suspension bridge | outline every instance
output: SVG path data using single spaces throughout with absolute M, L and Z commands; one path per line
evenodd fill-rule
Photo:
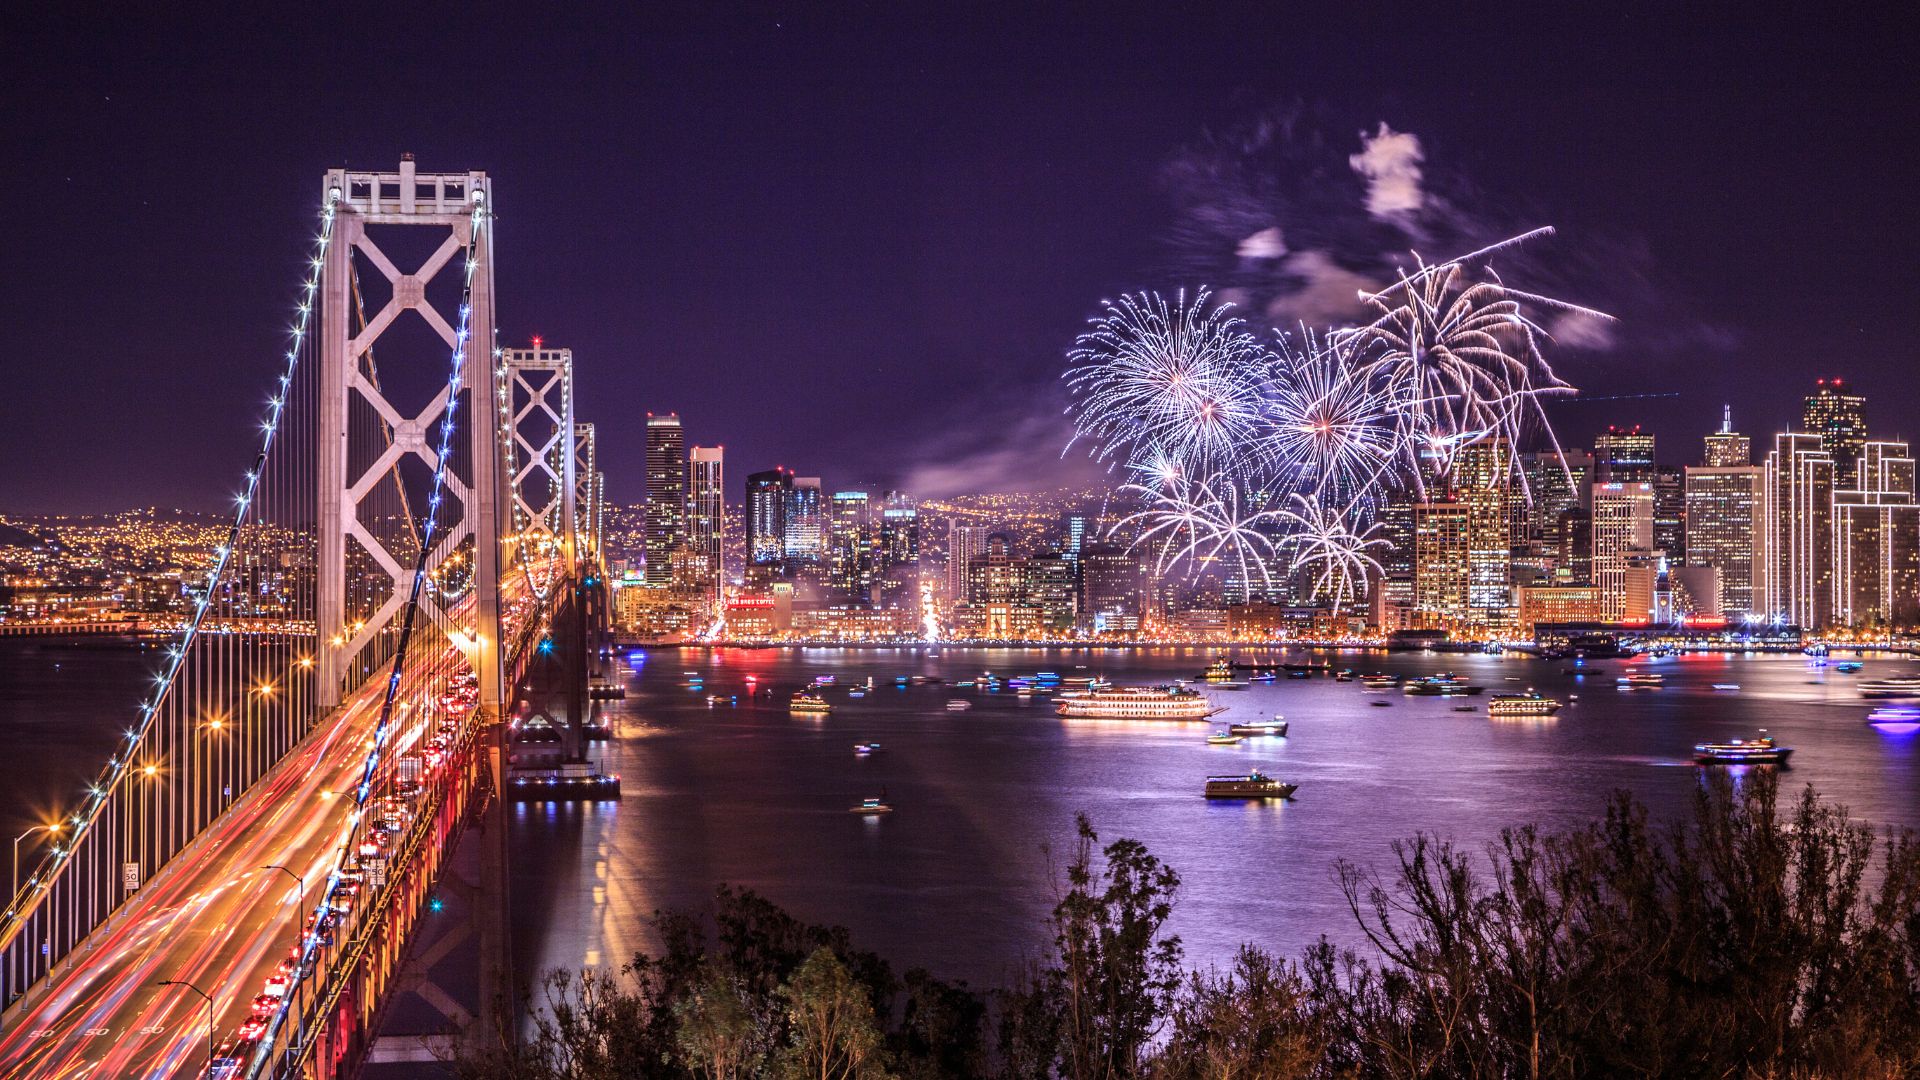
M 394 172 L 327 171 L 313 243 L 296 280 L 284 352 L 263 369 L 258 452 L 232 488 L 233 523 L 202 577 L 187 586 L 184 623 L 94 778 L 36 832 L 0 920 L 0 1076 L 352 1077 L 372 1063 L 428 1060 L 467 1040 L 513 1038 L 505 803 L 514 798 L 617 798 L 619 781 L 591 766 L 589 677 L 606 641 L 601 502 L 592 426 L 576 419 L 572 353 L 564 348 L 502 348 L 496 322 L 493 188 L 485 172 L 425 174 L 407 157 Z M 444 1019 L 433 1040 L 378 1036 L 405 994 L 434 1005 Z M 432 972 L 455 942 L 476 946 L 479 976 L 464 1000 Z M 470 898 L 461 930 L 422 945 L 447 889 Z M 453 874 L 455 854 L 478 868 L 470 882 Z

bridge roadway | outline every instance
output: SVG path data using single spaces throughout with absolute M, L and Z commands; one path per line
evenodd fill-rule
M 208 1055 L 207 1006 L 201 998 L 185 988 L 156 986 L 161 979 L 189 981 L 215 997 L 214 1039 L 223 1042 L 246 1017 L 250 1002 L 289 951 L 334 859 L 351 800 L 379 714 L 386 679 L 375 675 L 348 698 L 330 728 L 318 732 L 255 784 L 254 788 L 137 894 L 34 993 L 34 1001 L 0 1032 L 0 1074 L 5 1080 L 199 1076 Z M 503 613 L 529 614 L 520 574 L 513 574 L 500 590 Z M 291 878 L 263 867 L 274 864 L 294 868 L 303 878 L 307 895 L 296 906 Z M 412 672 L 403 677 L 401 700 L 419 694 L 428 675 Z

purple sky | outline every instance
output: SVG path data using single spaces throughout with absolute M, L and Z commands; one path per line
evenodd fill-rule
M 1202 193 L 1182 166 L 1273 115 L 1294 116 L 1325 140 L 1330 188 L 1302 176 L 1244 177 L 1243 191 L 1332 191 L 1365 224 L 1344 160 L 1381 121 L 1420 139 L 1428 193 L 1476 222 L 1560 225 L 1542 263 L 1564 262 L 1556 290 L 1628 318 L 1613 349 L 1567 354 L 1560 371 L 1594 395 L 1676 391 L 1680 398 L 1586 403 L 1555 412 L 1562 439 L 1577 445 L 1608 421 L 1651 424 L 1670 462 L 1690 461 L 1725 399 L 1750 434 L 1785 424 L 1815 373 L 1844 374 L 1867 396 L 1875 430 L 1920 435 L 1911 383 L 1915 255 L 1913 35 L 1892 16 L 1877 26 L 1835 13 L 1786 24 L 1625 14 L 1415 17 L 1365 5 L 1261 5 L 1237 11 L 1163 4 L 1134 17 L 1077 10 L 810 4 L 701 15 L 699 5 L 627 5 L 544 26 L 392 8 L 309 7 L 285 21 L 203 20 L 176 6 L 161 21 L 97 23 L 14 16 L 0 41 L 5 197 L 0 203 L 0 323 L 7 340 L 0 427 L 0 511 L 92 510 L 152 503 L 214 508 L 250 456 L 255 408 L 269 383 L 324 168 L 389 166 L 410 150 L 425 170 L 487 169 L 495 178 L 502 340 L 542 336 L 575 349 L 586 417 L 598 422 L 614 498 L 638 500 L 644 412 L 679 410 L 691 443 L 725 443 L 732 478 L 780 462 L 838 485 L 1043 483 L 1077 474 L 1058 461 L 1061 354 L 1101 298 L 1127 290 L 1212 284 L 1213 255 L 1180 228 Z M 1296 199 L 1286 236 L 1327 224 L 1311 200 Z M 406 27 L 373 40 L 355 30 L 385 22 Z

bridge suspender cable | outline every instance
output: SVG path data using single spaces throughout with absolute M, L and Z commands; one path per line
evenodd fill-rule
M 135 766 L 136 750 L 151 729 L 199 637 L 218 588 L 226 576 L 251 514 L 282 420 L 314 311 L 323 262 L 332 240 L 337 203 L 343 192 L 336 188 L 329 191 L 322 208 L 322 220 L 315 253 L 309 265 L 277 388 L 268 403 L 270 411 L 262 423 L 263 437 L 253 465 L 247 473 L 226 541 L 215 549 L 215 559 L 202 594 L 196 598 L 180 641 L 168 650 L 169 662 L 151 699 L 140 704 L 140 722 L 125 732 L 126 745 L 111 757 L 99 779 L 89 787 L 83 808 L 72 815 L 73 833 L 65 844 L 52 849 L 0 917 L 0 953 L 12 945 L 40 900 L 46 896 L 80 844 L 91 834 L 111 793 L 128 779 Z
M 302 938 L 299 961 L 289 978 L 289 985 L 245 1073 L 254 1078 L 272 1061 L 274 1045 L 321 945 L 321 919 L 327 914 L 347 863 L 361 837 L 363 816 L 389 731 L 398 693 L 405 673 L 408 648 L 416 623 L 435 543 L 446 478 L 452 457 L 457 408 L 471 331 L 472 291 L 478 263 L 475 252 L 488 219 L 483 189 L 475 189 L 465 256 L 463 292 L 451 358 L 434 471 L 408 598 L 379 715 L 339 848 L 312 916 L 312 927 Z M 368 903 L 366 911 L 378 910 L 378 901 Z M 304 1055 L 310 1044 L 294 1048 Z

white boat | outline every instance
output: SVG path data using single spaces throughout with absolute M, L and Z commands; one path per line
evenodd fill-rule
M 1170 686 L 1166 687 L 1132 687 L 1059 695 L 1056 711 L 1061 717 L 1082 718 L 1153 720 L 1203 720 L 1218 711 L 1206 696 L 1192 689 Z
M 965 699 L 957 698 L 952 698 L 946 704 L 946 710 L 955 712 L 965 711 L 971 708 L 971 702 Z
M 1523 694 L 1496 694 L 1488 701 L 1488 712 L 1490 716 L 1551 716 L 1562 707 L 1562 703 L 1530 690 Z
M 1862 697 L 1877 698 L 1920 698 L 1920 677 L 1908 676 L 1899 676 L 1885 679 L 1863 681 L 1856 685 Z

